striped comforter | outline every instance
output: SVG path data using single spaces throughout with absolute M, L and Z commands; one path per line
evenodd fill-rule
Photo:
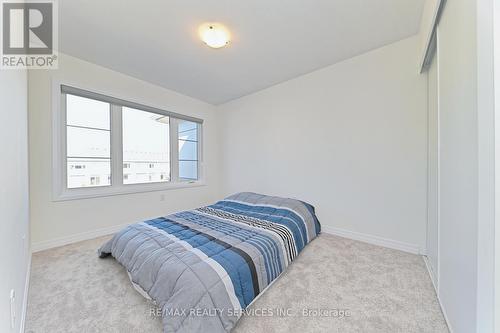
M 164 332 L 226 332 L 232 329 L 243 312 L 262 291 L 281 274 L 307 244 L 319 234 L 320 226 L 312 206 L 298 200 L 261 195 L 253 193 L 238 193 L 210 206 L 182 212 L 131 225 L 119 232 L 98 250 L 100 257 L 111 255 L 126 267 L 133 283 L 138 286 L 152 298 L 162 311 Z

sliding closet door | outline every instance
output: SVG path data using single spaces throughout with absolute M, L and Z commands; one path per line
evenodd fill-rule
M 439 146 L 438 123 L 438 80 L 437 59 L 438 55 L 436 51 L 428 71 L 428 197 L 427 242 L 427 256 L 433 281 L 437 288 L 438 282 L 438 234 L 439 230 L 438 225 L 439 218 L 438 203 L 438 175 L 439 166 L 438 162 L 439 158 L 438 153 Z

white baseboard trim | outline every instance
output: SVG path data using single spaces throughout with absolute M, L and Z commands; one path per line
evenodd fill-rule
M 85 232 L 57 238 L 49 240 L 38 242 L 32 244 L 32 253 L 37 252 L 53 248 L 70 244 L 103 236 L 111 234 L 117 232 L 129 224 L 122 224 L 124 225 L 119 225 L 107 227 Z
M 25 323 L 27 311 L 28 301 L 28 297 L 30 280 L 31 266 L 32 255 L 30 250 L 29 249 L 28 267 L 27 265 L 26 274 L 24 292 L 23 298 L 22 309 L 20 325 L 20 333 L 24 333 L 25 331 Z
M 425 254 L 425 249 L 422 249 L 419 245 L 394 240 L 372 235 L 343 229 L 329 226 L 322 225 L 322 232 L 335 235 L 342 237 L 351 239 L 371 244 L 385 247 L 406 252 L 421 255 Z

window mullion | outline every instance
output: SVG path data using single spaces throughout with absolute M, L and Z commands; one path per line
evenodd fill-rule
M 122 132 L 122 107 L 118 105 L 111 104 L 111 174 L 112 186 L 114 187 L 123 185 L 123 148 L 122 141 L 123 143 Z
M 204 167 L 203 162 L 204 164 L 203 157 L 203 149 L 202 142 L 203 144 L 202 135 L 203 137 L 202 126 L 199 124 L 197 124 L 197 176 L 197 180 L 204 179 L 203 170 L 204 172 Z
M 174 182 L 179 182 L 179 176 L 178 147 L 178 119 L 170 117 L 170 131 L 169 129 L 170 134 L 170 159 L 171 181 Z
M 66 94 L 62 94 L 61 98 L 60 121 L 59 128 L 55 129 L 59 131 L 59 154 L 58 152 L 59 157 L 57 162 L 58 168 L 60 168 L 62 178 L 61 178 L 59 186 L 60 186 L 60 194 L 62 189 L 66 190 L 68 188 L 67 173 L 67 130 L 66 123 L 67 115 L 66 117 L 67 107 Z

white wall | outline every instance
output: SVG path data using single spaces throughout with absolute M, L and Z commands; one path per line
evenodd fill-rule
M 113 226 L 131 223 L 158 216 L 203 205 L 218 199 L 218 172 L 217 129 L 213 106 L 105 68 L 68 56 L 61 54 L 59 58 L 59 70 L 34 70 L 29 73 L 30 172 L 31 224 L 33 245 L 35 249 L 93 236 L 96 230 L 112 230 Z M 98 91 L 110 92 L 116 96 L 172 111 L 204 119 L 203 141 L 206 186 L 165 191 L 112 196 L 90 199 L 56 202 L 52 202 L 52 167 L 51 163 L 52 131 L 52 109 L 51 98 L 52 80 L 61 80 L 86 87 L 94 87 Z M 164 195 L 164 201 L 160 201 L 160 196 Z
M 221 135 L 223 193 L 228 194 L 240 191 L 254 191 L 269 194 L 295 197 L 309 202 L 315 206 L 325 231 L 342 231 L 366 234 L 396 241 L 392 244 L 416 250 L 425 248 L 427 163 L 427 114 L 426 75 L 418 75 L 419 37 L 412 37 L 244 97 L 218 107 Z
M 0 264 L 3 268 L 0 277 L 0 332 L 19 332 L 23 310 L 23 306 L 30 254 L 29 245 L 29 208 L 28 185 L 28 158 L 27 85 L 27 72 L 19 70 L 2 70 L 0 74 L 0 143 L 0 163 L 2 172 L 0 172 Z M 10 319 L 10 290 L 15 289 L 15 311 L 16 315 L 15 328 L 11 330 Z

